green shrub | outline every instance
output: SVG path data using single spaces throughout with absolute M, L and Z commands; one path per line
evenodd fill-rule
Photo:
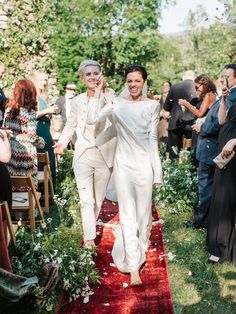
M 179 214 L 185 212 L 191 211 L 196 204 L 197 200 L 197 176 L 196 169 L 193 165 L 192 160 L 192 155 L 190 152 L 186 152 L 184 157 L 182 161 L 177 160 L 172 162 L 169 160 L 162 160 L 163 171 L 164 177 L 164 183 L 162 187 L 155 191 L 154 196 L 156 201 L 159 208 L 168 208 L 169 213 L 175 213 Z
M 46 219 L 44 225 L 38 228 L 35 233 L 28 232 L 25 228 L 20 228 L 17 233 L 17 241 L 15 251 L 11 258 L 14 273 L 28 277 L 38 275 L 44 263 L 49 262 L 56 262 L 59 266 L 59 279 L 56 287 L 49 299 L 40 303 L 36 311 L 37 313 L 53 312 L 58 302 L 58 297 L 66 290 L 69 294 L 70 300 L 74 300 L 81 295 L 87 299 L 93 293 L 89 285 L 99 281 L 99 275 L 92 256 L 94 252 L 81 246 L 82 236 L 82 231 L 79 207 L 79 199 L 75 181 L 71 168 L 73 153 L 70 151 L 66 151 L 64 157 L 60 162 L 58 178 L 58 187 L 59 195 L 55 195 L 53 207 L 50 210 L 50 217 Z M 39 292 L 38 286 L 34 292 Z

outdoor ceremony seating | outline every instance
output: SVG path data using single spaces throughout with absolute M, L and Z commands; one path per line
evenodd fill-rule
M 44 207 L 42 207 L 45 212 L 48 213 L 49 213 L 49 201 L 51 197 L 52 199 L 54 195 L 54 191 L 52 179 L 50 165 L 48 154 L 48 152 L 44 152 L 46 153 L 38 153 L 37 155 L 38 159 L 38 163 L 42 163 L 44 164 L 43 171 L 38 171 L 38 177 L 37 175 L 38 182 L 39 184 L 43 184 L 43 193 L 41 193 L 41 200 L 44 200 Z
M 13 196 L 12 209 L 13 215 L 18 212 L 23 213 L 27 212 L 28 216 L 28 219 L 22 218 L 20 220 L 22 224 L 30 224 L 31 231 L 35 232 L 35 216 L 36 214 L 35 209 L 37 209 L 39 217 L 39 222 L 43 222 L 44 218 L 43 217 L 43 212 L 39 200 L 42 194 L 36 191 L 31 175 L 28 177 L 11 177 L 12 187 L 17 188 L 21 190 L 27 190 L 27 192 L 13 192 Z M 13 223 L 19 223 L 19 220 L 13 220 Z
M 9 244 L 9 240 L 8 233 L 9 231 L 10 238 L 14 246 L 16 245 L 16 240 L 14 232 L 13 227 L 12 221 L 8 205 L 9 204 L 5 201 L 3 201 L 0 205 L 2 211 L 2 215 L 4 219 L 3 224 L 4 235 L 6 244 Z

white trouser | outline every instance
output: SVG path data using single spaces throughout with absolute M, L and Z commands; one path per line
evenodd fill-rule
M 99 215 L 103 200 L 104 200 L 108 183 L 111 173 L 102 156 L 98 148 L 94 147 L 86 150 L 79 159 L 74 166 L 74 171 L 78 190 L 80 199 L 81 214 L 84 236 L 84 240 L 92 240 L 96 238 L 96 221 Z

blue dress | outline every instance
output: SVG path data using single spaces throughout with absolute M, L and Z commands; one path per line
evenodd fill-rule
M 50 131 L 50 118 L 46 115 L 43 116 L 37 119 L 37 135 L 41 137 L 45 140 L 46 143 L 44 148 L 42 149 L 38 149 L 36 150 L 40 153 L 45 152 L 47 151 L 49 156 L 51 172 L 52 174 L 53 184 L 55 188 L 56 178 L 56 168 L 55 157 L 52 146 L 54 145 L 53 140 Z M 48 105 L 45 100 L 43 100 L 39 95 L 38 97 L 38 110 L 40 111 L 48 108 Z M 41 172 L 43 169 L 43 165 L 39 164 L 38 168 Z

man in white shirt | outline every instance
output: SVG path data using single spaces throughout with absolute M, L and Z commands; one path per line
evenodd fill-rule
M 57 121 L 55 121 L 56 127 L 58 123 L 63 124 L 58 128 L 61 130 L 65 127 L 66 122 L 70 114 L 71 108 L 71 102 L 75 95 L 77 87 L 76 87 L 75 83 L 71 82 L 69 83 L 67 83 L 65 91 L 65 95 L 64 95 L 60 97 L 56 100 L 56 105 L 58 106 L 57 115 L 61 115 L 59 122 Z M 76 134 L 74 133 L 71 139 L 70 144 L 72 144 L 72 148 L 73 147 L 76 141 Z M 58 118 L 58 117 L 59 116 L 55 117 Z M 54 120 L 59 120 L 57 119 L 56 119 Z

